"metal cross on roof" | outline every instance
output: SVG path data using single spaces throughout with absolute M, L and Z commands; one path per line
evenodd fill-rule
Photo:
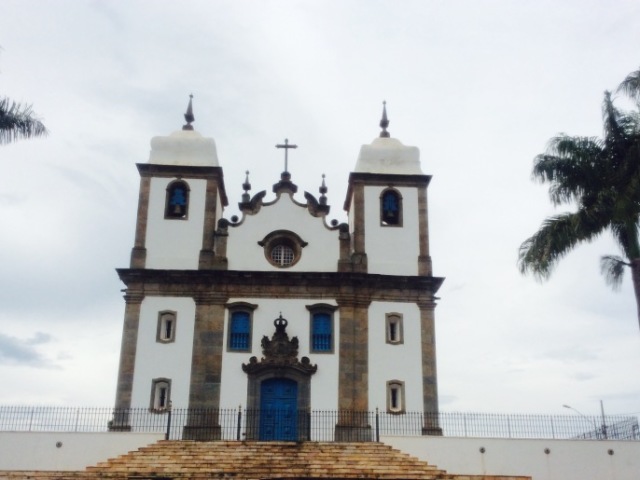
M 289 139 L 285 139 L 284 144 L 278 144 L 277 143 L 276 148 L 281 148 L 285 149 L 285 159 L 284 172 L 288 172 L 288 149 L 294 149 L 298 148 L 298 146 L 294 144 L 289 145 L 288 140 Z

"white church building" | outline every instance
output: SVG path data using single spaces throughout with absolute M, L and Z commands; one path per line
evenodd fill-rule
M 256 416 L 255 439 L 298 439 L 300 413 L 314 410 L 341 411 L 335 426 L 335 438 L 366 438 L 371 427 L 363 413 L 375 408 L 402 416 L 405 412 L 438 412 L 434 322 L 435 295 L 444 278 L 433 277 L 429 247 L 427 191 L 431 177 L 422 172 L 418 148 L 407 146 L 389 135 L 387 115 L 384 107 L 379 137 L 362 147 L 350 175 L 344 205 L 349 223 L 328 222 L 327 190 L 323 180 L 319 198 L 305 191 L 301 196 L 287 168 L 286 156 L 295 145 L 284 142 L 285 170 L 272 188 L 251 195 L 248 175 L 239 199 L 240 217 L 224 218 L 228 197 L 214 139 L 201 136 L 191 125 L 194 119 L 190 100 L 183 130 L 152 139 L 149 161 L 137 165 L 141 177 L 135 239 L 129 268 L 117 270 L 126 287 L 126 305 L 116 399 L 116 409 L 142 408 L 160 414 L 170 407 L 215 410 L 244 406 Z M 202 416 L 193 416 L 185 423 L 184 438 L 201 438 Z M 423 435 L 441 433 L 436 420 L 425 420 Z M 217 416 L 207 416 L 208 437 L 216 430 Z M 126 428 L 126 415 L 117 426 Z

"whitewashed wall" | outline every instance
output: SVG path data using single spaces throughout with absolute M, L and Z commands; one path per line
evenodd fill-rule
M 272 265 L 265 257 L 264 249 L 257 242 L 263 240 L 267 234 L 279 230 L 288 230 L 300 236 L 308 245 L 302 249 L 301 259 L 294 265 L 286 269 L 286 271 L 315 271 L 324 272 L 337 270 L 337 262 L 339 258 L 339 250 L 338 231 L 327 228 L 322 217 L 313 217 L 305 206 L 296 205 L 289 194 L 282 194 L 278 201 L 271 205 L 263 206 L 257 215 L 246 215 L 241 224 L 236 227 L 230 227 L 227 243 L 228 270 L 280 271 L 281 269 Z
M 150 404 L 152 378 L 171 378 L 171 400 L 175 408 L 188 408 L 189 385 L 191 373 L 192 353 L 195 312 L 195 303 L 192 298 L 178 297 L 147 297 L 142 301 L 139 325 L 132 397 L 132 407 L 148 408 Z M 170 343 L 161 343 L 156 341 L 157 335 L 158 313 L 165 310 L 177 311 L 176 322 L 175 341 Z
M 146 259 L 146 268 L 153 269 L 197 269 L 203 236 L 206 187 L 206 180 L 184 178 L 190 187 L 188 218 L 184 220 L 171 220 L 164 217 L 167 184 L 176 179 L 170 178 L 152 178 L 150 186 L 146 241 L 147 254 Z
M 530 476 L 535 480 L 638 480 L 640 476 L 640 442 L 636 441 L 539 440 L 438 437 L 397 437 L 385 436 L 380 439 L 385 443 L 455 474 L 482 475 L 515 475 Z M 484 454 L 479 450 L 485 448 Z
M 76 471 L 139 448 L 148 445 L 164 438 L 162 434 L 119 433 L 114 432 L 106 433 L 49 433 L 15 432 L 0 432 L 0 470 L 38 470 L 42 471 L 63 470 Z
M 403 220 L 403 227 L 382 226 L 380 222 L 380 195 L 385 188 L 378 186 L 368 186 L 364 188 L 365 204 L 365 247 L 367 254 L 368 272 L 375 274 L 404 275 L 418 275 L 419 235 L 418 197 L 416 188 L 396 188 L 402 196 Z
M 334 312 L 334 353 L 310 354 L 310 313 L 305 306 L 321 303 L 336 305 L 334 299 L 282 299 L 234 298 L 228 302 L 242 301 L 260 305 L 253 313 L 252 338 L 252 352 L 227 352 L 228 326 L 228 311 L 225 319 L 224 346 L 222 369 L 221 408 L 234 408 L 247 405 L 247 375 L 242 370 L 242 363 L 248 363 L 250 356 L 262 357 L 261 340 L 263 336 L 271 338 L 275 331 L 274 321 L 281 314 L 289 322 L 286 330 L 290 338 L 297 336 L 299 341 L 299 357 L 308 356 L 313 364 L 318 364 L 318 370 L 311 378 L 311 409 L 337 410 L 338 392 L 339 326 L 339 311 Z
M 369 385 L 369 409 L 379 408 L 382 412 L 386 410 L 386 386 L 388 381 L 395 380 L 405 382 L 405 406 L 407 411 L 422 411 L 423 407 L 420 313 L 417 305 L 408 303 L 380 302 L 372 302 L 369 308 Z M 386 313 L 400 313 L 403 319 L 404 344 L 386 344 Z
M 519 440 L 441 437 L 382 437 L 383 442 L 454 474 L 481 475 L 515 475 L 532 476 L 533 480 L 638 480 L 640 476 L 640 442 L 625 441 L 545 440 Z M 82 470 L 86 467 L 155 442 L 164 437 L 160 434 L 116 433 L 62 433 L 0 432 L 0 470 Z M 485 453 L 480 453 L 480 447 L 485 447 Z M 59 448 L 57 442 L 63 443 Z

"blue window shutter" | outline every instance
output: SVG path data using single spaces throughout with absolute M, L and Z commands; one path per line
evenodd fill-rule
M 229 341 L 229 348 L 232 350 L 250 350 L 250 316 L 248 312 L 233 312 L 231 318 Z
M 332 319 L 330 314 L 326 313 L 314 313 L 312 319 L 312 351 L 332 351 Z

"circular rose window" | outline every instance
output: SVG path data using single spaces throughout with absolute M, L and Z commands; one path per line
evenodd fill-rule
M 264 248 L 265 258 L 273 265 L 280 268 L 286 268 L 294 265 L 300 259 L 302 250 L 307 244 L 296 234 L 292 232 L 283 230 L 271 232 L 262 240 L 257 243 Z

